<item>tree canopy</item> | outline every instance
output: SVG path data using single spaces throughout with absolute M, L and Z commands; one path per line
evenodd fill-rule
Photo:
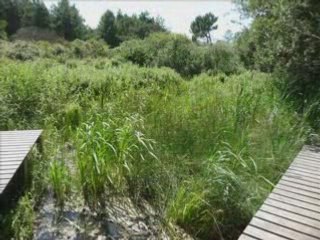
M 295 92 L 300 96 L 312 95 L 312 92 L 316 91 L 320 83 L 319 79 L 320 69 L 320 2 L 316 0 L 311 0 L 291 1 L 287 0 L 274 2 L 257 0 L 243 0 L 239 1 L 244 12 L 253 19 L 252 26 L 238 37 L 238 44 L 240 51 L 241 57 L 249 65 L 253 68 L 268 72 L 277 72 L 287 74 L 287 87 L 291 92 Z
M 67 0 L 61 0 L 53 9 L 52 11 L 53 25 L 54 30 L 60 35 L 64 37 L 67 40 L 73 40 L 77 38 L 84 38 L 86 29 L 84 24 L 84 20 L 80 15 L 77 9 L 74 5 L 70 5 L 69 1 Z
M 207 43 L 211 43 L 212 42 L 211 33 L 212 31 L 217 29 L 218 28 L 218 24 L 217 26 L 216 23 L 218 19 L 215 15 L 211 13 L 208 13 L 203 16 L 197 16 L 196 18 L 191 24 L 190 28 L 193 35 L 192 38 L 195 42 L 196 41 L 199 39 L 203 39 L 205 38 Z
M 102 16 L 99 23 L 97 30 L 99 37 L 100 37 L 111 46 L 115 46 L 118 45 L 119 41 L 118 37 L 117 37 L 116 18 L 113 13 L 112 11 L 108 10 Z
M 143 39 L 149 35 L 154 32 L 165 32 L 166 30 L 163 24 L 163 20 L 160 18 L 155 18 L 150 16 L 148 12 L 143 12 L 139 15 L 135 15 L 130 16 L 119 11 L 115 16 L 110 10 L 107 10 L 101 18 L 100 22 L 98 26 L 98 36 L 105 40 L 111 47 L 118 46 L 122 42 L 131 39 Z

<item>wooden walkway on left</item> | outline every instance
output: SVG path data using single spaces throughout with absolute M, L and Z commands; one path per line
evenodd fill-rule
M 22 131 L 0 131 L 0 195 L 1 195 L 15 175 L 15 174 L 25 159 L 32 148 L 39 138 L 43 130 L 24 130 Z

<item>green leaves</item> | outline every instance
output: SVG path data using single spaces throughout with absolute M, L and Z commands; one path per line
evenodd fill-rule
M 218 25 L 215 25 L 218 19 L 213 13 L 208 13 L 203 16 L 199 16 L 192 22 L 190 27 L 192 34 L 193 34 L 192 39 L 196 41 L 200 38 L 205 38 L 207 43 L 211 43 L 212 41 L 211 35 L 211 31 L 216 30 L 218 27 Z

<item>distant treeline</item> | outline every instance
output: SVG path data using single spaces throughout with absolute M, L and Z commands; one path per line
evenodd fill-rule
M 77 39 L 85 40 L 91 38 L 102 38 L 112 47 L 117 46 L 123 41 L 134 38 L 144 38 L 153 32 L 162 32 L 166 31 L 161 18 L 150 17 L 148 12 L 142 12 L 141 14 L 129 16 L 120 12 L 115 14 L 108 10 L 101 18 L 97 29 L 93 29 L 86 25 L 83 18 L 75 6 L 70 4 L 69 0 L 61 0 L 49 10 L 41 0 L 0 0 L 0 38 L 4 39 L 11 36 L 16 33 L 19 29 L 29 27 L 35 27 L 47 30 L 51 30 L 64 39 L 70 41 Z

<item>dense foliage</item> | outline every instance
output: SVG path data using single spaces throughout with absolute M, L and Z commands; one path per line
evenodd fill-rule
M 192 38 L 195 42 L 196 41 L 200 38 L 201 39 L 205 38 L 207 43 L 211 43 L 212 42 L 211 31 L 216 30 L 218 27 L 218 25 L 215 25 L 218 19 L 219 18 L 213 15 L 215 14 L 209 13 L 208 13 L 203 16 L 198 16 L 191 24 L 190 28 L 193 35 Z
M 102 16 L 99 24 L 97 30 L 99 36 L 103 39 L 112 47 L 118 46 L 121 42 L 132 39 L 142 39 L 154 32 L 162 32 L 166 31 L 162 19 L 150 17 L 148 12 L 142 12 L 139 16 L 135 15 L 129 16 L 120 12 L 115 16 L 111 10 L 107 10 Z
M 114 55 L 118 55 L 136 64 L 143 66 L 164 66 L 172 68 L 184 76 L 189 77 L 203 72 L 212 73 L 212 74 L 222 72 L 226 74 L 230 74 L 238 72 L 241 68 L 241 64 L 235 50 L 232 45 L 221 41 L 211 45 L 198 45 L 194 43 L 186 37 L 178 34 L 160 33 L 155 33 L 143 40 L 133 40 L 125 42 L 118 48 L 117 48 L 112 51 Z
M 303 117 L 299 117 L 288 103 L 282 100 L 281 94 L 274 85 L 270 75 L 252 71 L 228 76 L 223 73 L 213 75 L 201 74 L 187 81 L 170 68 L 141 67 L 120 61 L 116 54 L 110 59 L 104 57 L 110 55 L 98 55 L 93 51 L 98 45 L 92 45 L 92 52 L 85 53 L 90 43 L 76 41 L 67 46 L 38 44 L 39 53 L 23 52 L 33 57 L 26 61 L 7 52 L 0 63 L 1 104 L 0 129 L 25 129 L 44 128 L 49 141 L 45 146 L 47 159 L 53 159 L 41 163 L 48 165 L 37 176 L 30 203 L 26 202 L 30 198 L 24 198 L 17 212 L 19 221 L 12 228 L 17 236 L 31 235 L 32 217 L 24 220 L 21 211 L 26 211 L 34 217 L 32 206 L 36 192 L 53 190 L 57 206 L 62 210 L 66 202 L 71 201 L 73 194 L 81 193 L 85 203 L 94 211 L 103 211 L 104 201 L 115 195 L 128 195 L 138 203 L 142 199 L 149 200 L 166 223 L 176 223 L 185 228 L 189 233 L 202 239 L 226 238 L 234 240 L 272 188 L 272 183 L 277 180 L 305 139 L 309 129 Z M 59 153 L 66 141 L 74 147 L 78 155 L 71 157 L 54 157 L 68 155 Z M 10 52 L 17 47 L 5 42 L 4 47 Z M 76 173 L 69 168 L 70 164 L 76 167 Z M 30 51 L 37 49 L 34 45 L 29 44 Z
M 240 35 L 239 43 L 242 57 L 249 65 L 266 72 L 272 72 L 275 70 L 287 74 L 287 78 L 290 90 L 298 94 L 295 97 L 301 96 L 302 100 L 317 93 L 319 85 L 318 75 L 319 77 L 320 47 L 320 2 L 312 0 L 290 1 L 280 1 L 270 2 L 264 1 L 251 0 L 247 1 L 240 1 L 245 12 L 254 18 L 250 30 Z
M 174 236 L 174 224 L 178 224 L 193 237 L 201 239 L 236 239 L 270 191 L 299 149 L 317 130 L 310 128 L 319 126 L 318 102 L 303 101 L 304 106 L 297 109 L 297 99 L 307 100 L 317 96 L 318 52 L 318 3 L 310 0 L 270 2 L 256 0 L 240 1 L 244 11 L 253 18 L 252 26 L 237 36 L 236 43 L 220 41 L 208 44 L 193 42 L 185 36 L 167 32 L 161 20 L 151 17 L 146 13 L 130 16 L 109 11 L 102 16 L 97 32 L 88 30 L 75 7 L 66 0 L 61 0 L 48 15 L 42 2 L 25 0 L 0 1 L 0 130 L 23 129 L 44 129 L 43 153 L 32 152 L 32 180 L 17 206 L 9 213 L 0 216 L 0 239 L 31 239 L 40 204 L 47 195 L 53 196 L 57 211 L 56 221 L 60 220 L 67 203 L 74 202 L 92 212 L 97 218 L 106 214 L 105 203 L 113 197 L 129 197 L 139 208 L 141 202 L 146 200 L 153 206 L 163 225 Z M 42 34 L 51 33 L 55 41 L 6 41 L 7 37 L 14 39 L 28 29 Z M 195 38 L 208 37 L 216 21 L 213 15 L 208 16 L 207 29 L 202 32 L 203 16 L 194 21 Z M 54 36 L 53 28 L 65 39 Z M 96 34 L 98 39 L 83 40 Z M 298 98 L 292 92 L 301 93 Z M 306 30 L 301 33 L 302 25 Z
M 52 15 L 53 28 L 58 34 L 62 36 L 67 40 L 73 40 L 77 38 L 83 38 L 86 30 L 84 24 L 84 20 L 80 15 L 78 11 L 74 5 L 72 6 L 70 5 L 69 0 L 61 0 L 58 4 L 58 5 L 53 8 Z

